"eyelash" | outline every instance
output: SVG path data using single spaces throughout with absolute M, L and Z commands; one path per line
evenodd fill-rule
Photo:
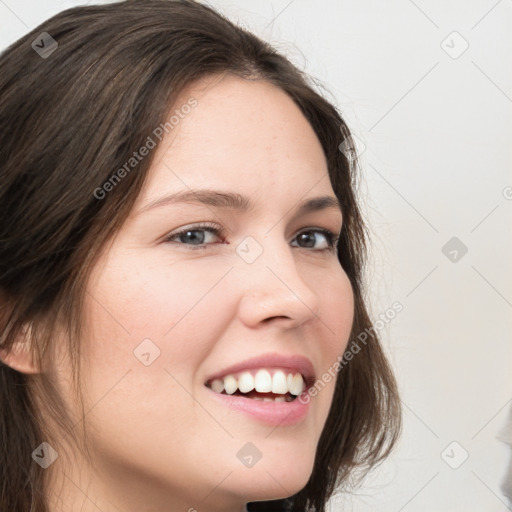
M 176 232 L 171 233 L 165 237 L 163 241 L 167 243 L 176 243 L 187 246 L 188 249 L 193 250 L 202 250 L 206 249 L 208 245 L 212 245 L 211 243 L 205 244 L 205 243 L 196 245 L 192 244 L 186 244 L 182 242 L 175 242 L 173 239 L 185 234 L 190 231 L 208 231 L 212 233 L 217 237 L 222 238 L 223 230 L 219 228 L 215 225 L 210 223 L 198 223 L 200 224 L 188 226 Z M 327 229 L 319 228 L 309 228 L 298 233 L 296 237 L 305 233 L 315 232 L 320 233 L 326 237 L 328 245 L 328 247 L 321 249 L 310 249 L 314 252 L 336 252 L 339 239 L 333 232 Z M 298 247 L 302 249 L 309 249 L 306 247 Z

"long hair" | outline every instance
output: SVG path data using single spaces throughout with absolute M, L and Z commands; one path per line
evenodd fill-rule
M 337 109 L 317 92 L 310 78 L 263 40 L 237 26 L 211 8 L 189 0 L 130 0 L 113 4 L 72 8 L 54 16 L 8 47 L 0 56 L 0 293 L 0 347 L 8 353 L 19 339 L 30 333 L 30 347 L 37 361 L 42 361 L 52 347 L 52 335 L 59 328 L 65 329 L 76 391 L 80 395 L 80 340 L 84 330 L 82 315 L 85 284 L 99 254 L 123 224 L 148 176 L 153 151 L 103 197 L 97 192 L 166 119 L 180 92 L 197 80 L 211 75 L 231 73 L 244 78 L 267 80 L 287 93 L 302 111 L 322 145 L 333 190 L 342 205 L 343 217 L 337 256 L 352 285 L 355 307 L 351 339 L 373 327 L 365 305 L 363 275 L 366 259 L 367 230 L 356 199 L 359 168 L 344 148 L 354 148 L 350 132 Z M 348 484 L 355 471 L 371 468 L 389 453 L 400 431 L 400 403 L 393 375 L 383 353 L 375 330 L 371 331 L 370 342 L 337 374 L 333 402 L 318 444 L 312 475 L 304 488 L 290 499 L 250 503 L 249 511 L 278 510 L 286 505 L 292 510 L 323 512 L 334 490 Z M 26 375 L 0 361 L 0 511 L 5 512 L 48 512 L 45 472 L 31 457 L 32 451 L 43 441 L 52 438 L 37 403 L 43 403 L 62 428 L 74 437 L 71 418 L 48 373 Z

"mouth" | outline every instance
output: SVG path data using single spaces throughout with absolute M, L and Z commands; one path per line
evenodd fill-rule
M 301 355 L 284 355 L 276 353 L 268 353 L 231 365 L 208 377 L 204 385 L 210 391 L 212 397 L 221 407 L 225 407 L 248 417 L 261 424 L 283 427 L 296 426 L 304 422 L 308 415 L 311 407 L 311 398 L 308 390 L 314 386 L 316 379 L 313 365 L 309 359 Z
M 276 353 L 267 353 L 230 366 L 209 377 L 204 384 L 208 388 L 218 394 L 235 396 L 257 401 L 292 402 L 314 385 L 315 381 L 314 367 L 309 359 L 301 355 L 283 355 Z
M 294 402 L 311 384 L 311 378 L 306 377 L 299 372 L 295 372 L 285 368 L 255 368 L 237 372 L 229 373 L 222 376 L 210 379 L 204 385 L 218 394 L 243 397 L 247 399 L 266 402 Z

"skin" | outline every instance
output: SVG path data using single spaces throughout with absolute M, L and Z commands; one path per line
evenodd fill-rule
M 326 238 L 315 230 L 314 247 L 300 246 L 296 235 L 307 228 L 329 229 L 338 235 L 342 225 L 341 211 L 328 209 L 293 218 L 298 201 L 324 195 L 334 197 L 321 144 L 299 109 L 281 89 L 263 81 L 251 81 L 228 75 L 199 82 L 185 92 L 176 104 L 184 104 L 192 95 L 199 103 L 164 139 L 156 151 L 148 179 L 131 214 L 111 244 L 100 255 L 89 280 L 84 313 L 88 330 L 84 345 L 84 381 L 87 394 L 86 419 L 94 470 L 81 457 L 69 468 L 61 457 L 52 467 L 56 475 L 67 474 L 53 495 L 51 512 L 75 509 L 79 504 L 85 512 L 142 512 L 157 511 L 240 512 L 248 501 L 275 499 L 291 495 L 303 488 L 312 472 L 316 448 L 330 408 L 334 390 L 333 378 L 312 400 L 309 414 L 299 425 L 271 427 L 213 401 L 203 382 L 217 370 L 266 352 L 304 355 L 312 361 L 318 379 L 346 348 L 353 319 L 353 297 L 350 283 L 334 251 L 319 251 L 327 246 Z M 254 209 L 246 212 L 191 203 L 170 204 L 141 212 L 147 204 L 174 192 L 206 187 L 241 193 L 254 201 Z M 206 249 L 199 249 L 184 237 L 173 242 L 163 241 L 166 235 L 199 222 L 209 222 L 224 230 L 220 237 L 202 230 Z M 71 371 L 63 356 L 56 365 L 59 387 L 71 410 L 79 415 L 69 386 Z M 263 247 L 263 253 L 250 265 L 236 253 L 236 245 L 250 235 Z M 132 353 L 142 340 L 149 338 L 160 350 L 160 357 L 146 367 Z M 249 469 L 235 455 L 249 441 L 263 453 L 260 461 Z

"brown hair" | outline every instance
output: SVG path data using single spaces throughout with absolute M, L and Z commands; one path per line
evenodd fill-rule
M 73 365 L 74 385 L 80 397 L 80 341 L 83 330 L 81 315 L 85 285 L 96 258 L 123 223 L 141 190 L 151 165 L 151 153 L 101 199 L 95 194 L 147 139 L 154 129 L 164 122 L 178 94 L 195 81 L 213 74 L 233 73 L 241 77 L 263 79 L 282 89 L 294 100 L 315 131 L 325 153 L 333 190 L 342 204 L 344 221 L 337 255 L 352 284 L 356 309 L 350 339 L 372 327 L 364 301 L 362 276 L 366 259 L 366 228 L 356 200 L 357 166 L 338 146 L 354 147 L 349 131 L 336 108 L 315 91 L 310 79 L 270 46 L 210 8 L 192 1 L 131 0 L 107 5 L 79 7 L 59 13 L 14 43 L 0 55 L 0 346 L 8 353 L 19 339 L 30 334 L 30 347 L 40 365 L 51 348 L 52 332 L 64 327 Z M 400 431 L 400 404 L 393 376 L 373 329 L 370 342 L 338 373 L 332 406 L 318 445 L 313 471 L 306 486 L 290 499 L 251 503 L 248 510 L 275 510 L 286 503 L 294 510 L 323 510 L 337 486 L 347 485 L 356 468 L 370 469 L 390 452 Z M 17 371 L 0 361 L 0 511 L 47 512 L 45 472 L 31 458 L 32 451 L 43 441 L 52 439 L 35 398 L 39 396 L 60 426 L 74 438 L 73 424 L 47 372 L 30 375 Z M 59 44 L 51 54 L 42 55 L 31 45 L 45 31 Z

